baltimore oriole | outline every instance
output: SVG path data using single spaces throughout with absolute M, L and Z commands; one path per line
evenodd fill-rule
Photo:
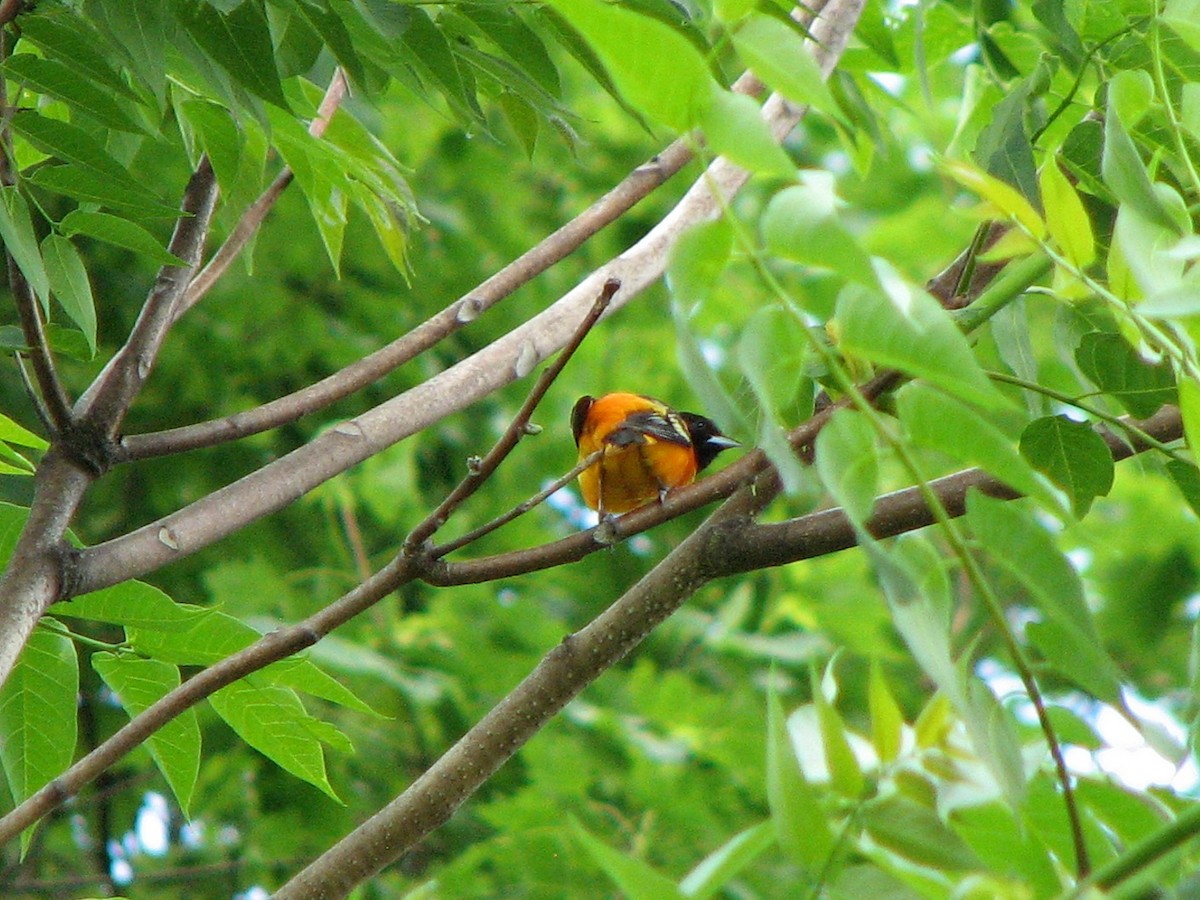
M 581 461 L 602 448 L 604 453 L 601 459 L 580 474 L 579 481 L 585 504 L 601 513 L 623 513 L 663 497 L 669 490 L 689 484 L 723 450 L 738 446 L 737 442 L 724 436 L 712 420 L 693 413 L 677 412 L 654 398 L 617 391 L 598 398 L 583 396 L 575 403 L 571 418 L 572 429 Z

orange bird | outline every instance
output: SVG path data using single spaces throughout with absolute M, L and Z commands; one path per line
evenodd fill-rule
M 626 512 L 663 497 L 669 490 L 689 484 L 722 451 L 739 445 L 736 441 L 724 436 L 712 420 L 694 413 L 677 412 L 656 399 L 631 393 L 617 392 L 600 397 L 582 396 L 572 410 L 571 425 L 581 461 L 600 449 L 605 452 L 601 459 L 580 474 L 579 481 L 585 503 L 602 514 Z

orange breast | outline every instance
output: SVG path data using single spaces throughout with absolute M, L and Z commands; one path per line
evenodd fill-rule
M 613 393 L 595 400 L 589 409 L 579 433 L 579 458 L 583 459 L 599 449 L 604 448 L 603 458 L 580 475 L 579 481 L 585 503 L 592 509 L 602 509 L 607 513 L 623 513 L 658 499 L 662 491 L 692 483 L 696 474 L 696 461 L 692 446 L 658 439 L 649 434 L 642 434 L 637 442 L 619 446 L 605 442 L 609 435 L 623 424 L 630 414 L 650 409 L 665 415 L 670 411 L 662 404 L 634 394 Z

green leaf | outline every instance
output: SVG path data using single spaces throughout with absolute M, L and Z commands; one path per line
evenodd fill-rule
M 1175 31 L 1188 45 L 1192 50 L 1200 52 L 1200 2 L 1196 0 L 1168 0 L 1161 15 L 1161 21 Z
M 267 19 L 262 6 L 257 3 L 244 2 L 237 5 L 226 15 L 205 2 L 182 7 L 180 17 L 197 44 L 217 62 L 239 84 L 252 93 L 283 109 L 288 108 L 275 62 L 275 51 Z
M 49 445 L 44 438 L 26 429 L 4 414 L 0 413 L 0 441 L 38 450 L 47 450 Z
M 573 816 L 570 821 L 573 834 L 579 844 L 619 889 L 621 895 L 636 900 L 653 900 L 657 898 L 681 898 L 685 896 L 671 879 L 660 873 L 642 859 L 615 849 L 586 830 Z
M 651 118 L 677 131 L 685 131 L 695 124 L 694 115 L 699 105 L 709 100 L 712 82 L 706 62 L 695 46 L 671 26 L 612 4 L 597 3 L 593 0 L 552 0 L 550 5 L 578 30 L 601 58 L 621 95 L 632 105 Z
M 45 314 L 49 316 L 50 284 L 34 231 L 27 203 L 17 187 L 5 186 L 0 188 L 0 238 L 39 301 Z
M 0 690 L 0 759 L 14 803 L 20 803 L 65 771 L 74 758 L 77 732 L 77 697 L 79 682 L 78 664 L 74 644 L 67 636 L 38 627 L 32 634 L 9 677 Z M 22 854 L 27 850 L 32 836 L 32 827 L 22 834 Z
M 1065 511 L 1060 496 L 1046 480 L 1030 466 L 1010 438 L 968 406 L 920 384 L 906 386 L 898 395 L 897 408 L 901 419 L 915 444 L 941 452 L 958 462 L 980 467 L 1021 493 L 1035 497 L 1051 510 Z
M 914 863 L 943 872 L 963 871 L 982 868 L 983 864 L 966 843 L 945 825 L 933 810 L 905 798 L 896 796 L 866 804 L 862 809 L 863 824 L 873 840 L 886 849 Z
M 695 225 L 682 234 L 672 248 L 666 275 L 666 282 L 674 297 L 689 311 L 705 301 L 721 278 L 728 264 L 733 245 L 733 230 L 724 218 Z
M 112 66 L 109 58 L 97 50 L 107 46 L 101 34 L 95 30 L 85 17 L 65 10 L 51 11 L 44 15 L 40 9 L 36 15 L 23 15 L 21 19 L 21 39 L 38 47 L 46 56 L 69 68 L 80 76 L 83 81 L 91 82 L 128 100 L 138 101 L 138 96 Z
M 847 799 L 857 799 L 862 796 L 865 783 L 862 771 L 850 745 L 844 722 L 834 707 L 826 697 L 815 667 L 811 673 L 812 692 L 825 759 L 830 775 L 830 787 Z
M 133 251 L 157 264 L 184 266 L 185 262 L 167 251 L 160 240 L 143 227 L 127 219 L 105 213 L 74 210 L 63 218 L 58 229 L 67 237 L 82 235 Z
M 1033 150 L 1027 122 L 1031 107 L 1049 83 L 1048 74 L 1040 64 L 1024 79 L 1015 84 L 993 107 L 990 122 L 980 131 L 972 156 L 988 176 L 1010 187 L 1024 199 L 1033 200 L 1037 197 L 1037 183 Z
M 750 69 L 767 85 L 795 103 L 806 104 L 835 119 L 842 119 L 841 112 L 804 40 L 795 28 L 774 17 L 760 13 L 753 13 L 733 32 L 733 43 L 738 54 Z
M 767 307 L 755 312 L 743 329 L 736 346 L 737 362 L 753 391 L 761 412 L 756 445 L 765 452 L 779 473 L 785 493 L 795 496 L 809 480 L 795 450 L 787 439 L 787 414 L 795 409 L 797 379 L 796 374 L 802 367 L 805 342 L 800 323 L 790 311 L 775 307 Z
M 259 632 L 235 618 L 217 610 L 208 610 L 206 615 L 195 617 L 178 627 L 168 618 L 165 628 L 163 610 L 158 609 L 151 624 L 126 625 L 128 638 L 133 648 L 147 656 L 177 665 L 211 665 L 253 644 L 262 637 Z M 362 712 L 373 713 L 372 709 L 343 686 L 306 659 L 293 657 L 269 665 L 254 676 L 259 683 L 267 682 L 305 692 Z
M 759 105 L 748 96 L 719 88 L 714 82 L 708 101 L 698 105 L 696 121 L 703 131 L 708 144 L 712 149 L 747 171 L 788 178 L 795 176 L 796 166 L 776 141 L 762 117 Z
M 1107 332 L 1091 332 L 1084 334 L 1075 353 L 1075 359 L 1082 372 L 1103 391 L 1113 395 L 1136 418 L 1147 418 L 1157 411 L 1163 404 L 1175 402 L 1174 376 L 1170 364 L 1165 362 L 1152 365 L 1141 359 L 1134 348 L 1120 335 Z
M 92 665 L 132 719 L 180 685 L 179 669 L 168 663 L 121 654 L 99 652 L 92 655 Z M 189 707 L 156 730 L 147 740 L 147 745 L 153 759 L 170 786 L 183 812 L 187 816 L 199 771 L 201 752 L 201 736 L 195 710 Z
M 1113 665 L 1103 648 L 1091 614 L 1087 608 L 1080 579 L 1045 529 L 1036 524 L 1030 515 L 1017 505 L 970 492 L 967 505 L 967 521 L 989 555 L 1025 589 L 1046 620 L 1030 626 L 1037 642 L 1039 636 L 1045 640 L 1039 644 L 1054 667 L 1098 698 L 1115 703 L 1119 698 L 1119 682 Z
M 909 284 L 885 268 L 887 296 L 854 286 L 844 289 L 838 301 L 836 319 L 839 324 L 839 346 L 848 354 L 861 356 L 878 364 L 896 368 L 914 377 L 923 378 L 947 393 L 966 401 L 993 410 L 1006 408 L 1010 403 L 990 381 L 976 360 L 965 337 L 948 313 L 927 293 Z
M 113 98 L 109 84 L 102 89 L 86 78 L 81 78 L 77 71 L 57 59 L 46 59 L 27 54 L 18 54 L 9 58 L 2 66 L 4 74 L 35 92 L 64 101 L 107 127 L 126 132 L 142 133 L 147 129 L 136 121 Z
M 86 339 L 93 354 L 96 348 L 96 310 L 87 271 L 78 252 L 69 239 L 51 232 L 41 243 L 41 253 L 52 291 L 59 301 L 67 315 L 79 328 Z
M 1179 223 L 1166 209 L 1152 185 L 1147 171 L 1128 132 L 1113 98 L 1121 95 L 1121 83 L 1137 76 L 1131 70 L 1117 73 L 1110 85 L 1108 114 L 1104 118 L 1104 144 L 1101 170 L 1103 180 L 1122 204 L 1128 204 L 1147 220 L 1176 234 L 1182 233 Z
M 139 188 L 130 192 L 126 177 L 116 181 L 87 169 L 64 165 L 40 166 L 28 180 L 34 185 L 56 193 L 119 210 L 126 210 L 143 216 L 175 219 L 181 214 L 179 210 L 160 201 Z
M 944 164 L 945 172 L 961 185 L 988 202 L 1000 216 L 1014 220 L 1022 226 L 1036 239 L 1041 239 L 1046 234 L 1046 226 L 1041 217 L 1026 197 L 1010 184 L 965 162 L 951 161 Z
M 801 184 L 785 188 L 772 197 L 761 217 L 761 226 L 764 242 L 770 252 L 812 267 L 832 270 L 844 279 L 877 289 L 879 285 L 868 253 L 840 222 L 836 211 L 845 203 L 837 196 L 833 175 L 826 172 L 805 172 L 800 174 Z
M 870 713 L 872 742 L 880 762 L 886 764 L 898 758 L 902 747 L 903 725 L 903 715 L 890 690 L 878 659 L 872 659 L 868 684 L 868 704 Z
M 820 871 L 833 851 L 834 839 L 818 796 L 805 777 L 792 743 L 780 701 L 772 688 L 768 694 L 767 795 L 777 841 L 789 858 L 803 868 L 814 872 Z
M 1200 472 L 1195 465 L 1175 459 L 1171 459 L 1166 462 L 1167 471 L 1190 508 L 1200 516 Z
M 168 24 L 169 7 L 165 4 L 153 3 L 89 3 L 89 12 L 94 23 L 104 30 L 124 55 L 145 89 L 156 97 L 160 105 L 164 102 L 166 90 L 166 64 L 165 59 L 169 33 Z
M 245 678 L 217 691 L 208 699 L 214 710 L 246 743 L 266 756 L 286 771 L 318 788 L 337 802 L 342 803 L 327 778 L 323 749 L 314 728 L 331 727 L 312 719 L 295 693 L 289 689 L 274 685 L 259 686 Z
M 445 36 L 421 6 L 409 5 L 405 10 L 409 14 L 408 25 L 400 39 L 438 84 L 449 101 L 466 116 L 482 121 L 483 117 L 475 92 L 473 83 L 460 68 Z
M 1044 474 L 1065 491 L 1071 499 L 1072 509 L 1078 517 L 1085 515 L 1095 497 L 1105 495 L 1111 489 L 1114 473 L 1112 454 L 1104 440 L 1087 423 L 1075 422 L 1064 416 L 1051 416 L 1036 420 L 1026 427 L 1020 439 L 1020 451 L 1033 467 Z
M 458 7 L 462 13 L 476 23 L 491 42 L 495 44 L 524 72 L 528 73 L 544 91 L 553 96 L 559 96 L 562 89 L 558 71 L 544 43 L 537 33 L 524 22 L 513 7 L 471 2 Z
M 1192 453 L 1194 459 L 1200 459 L 1200 386 L 1191 377 L 1180 379 L 1178 386 L 1179 404 L 1183 423 L 1186 442 Z
M 53 604 L 48 611 L 51 615 L 64 616 L 154 631 L 179 632 L 195 628 L 200 621 L 215 613 L 211 609 L 176 602 L 168 595 L 159 589 L 143 582 L 131 580 L 107 588 Z
M 829 492 L 849 517 L 864 540 L 870 540 L 865 525 L 871 514 L 879 488 L 878 456 L 876 451 L 874 427 L 866 416 L 850 409 L 843 409 L 836 412 L 818 435 L 815 446 L 817 471 Z
M 1085 268 L 1095 260 L 1095 245 L 1090 220 L 1077 193 L 1063 174 L 1055 161 L 1051 160 L 1044 165 L 1039 176 L 1039 183 L 1047 228 L 1051 237 L 1071 264 L 1080 269 Z
M 737 834 L 695 866 L 679 884 L 679 890 L 682 895 L 693 900 L 707 900 L 729 885 L 737 876 L 760 856 L 775 844 L 775 830 L 772 822 L 768 819 Z

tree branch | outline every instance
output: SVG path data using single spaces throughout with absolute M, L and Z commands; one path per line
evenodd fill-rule
M 363 460 L 509 384 L 566 343 L 587 307 L 609 279 L 616 278 L 623 285 L 608 314 L 632 300 L 661 276 L 674 243 L 691 226 L 711 219 L 748 180 L 748 172 L 719 157 L 696 181 L 670 213 L 629 250 L 599 268 L 549 308 L 471 356 L 425 382 L 336 427 L 268 465 L 166 517 L 123 536 L 81 552 L 71 591 L 86 592 L 136 577 L 202 549 L 262 517 L 285 507 L 313 488 Z M 821 18 L 816 24 L 842 36 L 843 44 L 830 39 L 816 48 L 821 67 L 828 72 L 845 45 L 846 16 L 857 16 L 862 0 L 843 0 L 845 12 Z M 763 117 L 778 139 L 789 133 L 805 112 L 774 94 L 763 106 Z M 404 338 L 418 343 L 428 335 L 424 325 Z
M 224 274 L 257 232 L 279 197 L 294 179 L 293 171 L 285 166 L 259 198 L 244 212 L 231 233 L 210 260 L 191 282 L 174 312 L 174 318 L 178 318 L 198 303 Z M 314 119 L 307 130 L 314 138 L 323 136 L 348 89 L 345 73 L 339 66 L 335 71 Z

